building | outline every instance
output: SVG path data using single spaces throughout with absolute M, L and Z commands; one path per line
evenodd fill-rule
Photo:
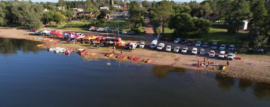
M 77 17 L 78 18 L 82 16 L 83 15 L 87 17 L 91 17 L 92 13 L 93 12 L 77 12 L 76 18 Z
M 127 20 L 129 15 L 128 11 L 124 11 L 122 12 L 112 12 L 110 15 L 110 20 L 113 19 L 126 20 Z
M 109 10 L 109 7 L 105 6 L 106 7 L 100 7 L 100 10 Z
M 61 6 L 57 7 L 59 11 L 60 10 L 65 10 L 65 7 L 64 6 L 60 7 Z
M 85 10 L 82 8 L 71 8 L 74 10 L 78 13 L 79 12 L 83 12 Z
M 113 5 L 112 6 L 118 9 L 120 9 L 122 7 L 116 4 L 115 4 Z
M 49 11 L 49 10 L 45 8 L 43 11 L 45 13 Z

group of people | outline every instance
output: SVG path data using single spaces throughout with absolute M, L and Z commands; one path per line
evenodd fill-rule
M 210 63 L 209 64 L 208 57 L 206 57 L 208 58 L 204 57 L 204 62 L 207 62 L 205 63 L 206 69 L 208 67 Z M 227 67 L 228 67 L 230 63 L 229 62 L 228 60 L 227 62 Z

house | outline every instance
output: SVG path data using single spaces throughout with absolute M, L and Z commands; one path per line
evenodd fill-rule
M 45 13 L 49 11 L 50 10 L 44 9 L 43 12 Z
M 106 7 L 100 7 L 100 10 L 109 10 L 109 7 L 105 6 Z
M 122 8 L 118 5 L 116 4 L 112 5 L 112 6 L 118 9 Z
M 61 6 L 57 7 L 59 11 L 60 10 L 65 10 L 65 7 L 64 6 L 60 7 Z
M 83 12 L 85 10 L 82 8 L 71 8 L 74 10 L 78 13 L 79 12 Z
M 77 16 L 77 18 L 82 16 L 83 15 L 87 17 L 91 17 L 92 13 L 93 12 L 77 12 L 76 18 Z
M 116 19 L 123 20 L 127 20 L 129 15 L 128 11 L 124 11 L 122 12 L 112 12 L 110 15 L 110 19 Z

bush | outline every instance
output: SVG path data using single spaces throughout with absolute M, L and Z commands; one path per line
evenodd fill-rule
M 57 27 L 57 25 L 53 25 L 49 24 L 51 25 L 47 25 L 47 27 Z

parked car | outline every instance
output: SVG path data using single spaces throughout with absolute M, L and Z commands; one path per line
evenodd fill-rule
M 193 47 L 191 54 L 197 54 L 197 48 L 195 47 Z
M 182 44 L 183 44 L 187 43 L 187 39 L 183 39 L 179 42 Z
M 187 53 L 188 49 L 188 47 L 184 47 L 183 49 L 182 47 L 181 53 Z
M 162 49 L 166 46 L 165 45 L 164 43 L 159 43 L 157 47 L 157 50 L 164 50 Z
M 40 32 L 42 36 L 43 35 L 50 35 L 50 33 L 51 31 L 44 30 Z
M 153 40 L 151 43 L 150 48 L 154 49 L 157 45 L 158 41 L 157 40 Z
M 135 34 L 135 31 L 130 31 L 129 34 L 132 35 L 130 34 Z
M 260 52 L 264 52 L 264 49 L 262 48 L 258 48 L 258 50 L 256 51 Z
M 225 51 L 220 51 L 219 55 L 218 56 L 219 60 L 220 58 L 224 59 L 225 57 Z
M 229 60 L 233 60 L 235 56 L 236 55 L 232 53 L 228 53 L 227 58 Z
M 208 47 L 209 43 L 208 42 L 204 42 L 203 47 L 206 48 Z
M 211 49 L 217 49 L 217 42 L 213 42 Z
M 129 44 L 131 43 L 126 43 L 128 44 L 125 44 L 124 48 L 127 49 L 129 48 Z
M 225 44 L 221 44 L 219 50 L 225 50 L 226 46 Z
M 190 46 L 195 44 L 195 41 L 192 40 L 188 42 L 189 47 Z
M 37 35 L 41 34 L 41 31 L 35 31 L 37 32 L 33 32 L 32 35 Z
M 171 51 L 171 47 L 172 46 L 168 45 L 167 44 L 166 51 L 170 52 Z
M 137 47 L 137 43 L 131 43 L 130 42 L 129 47 L 131 47 L 131 49 L 135 49 Z
M 100 31 L 101 32 L 105 30 L 106 29 L 101 28 L 97 28 L 99 29 L 96 29 L 96 31 Z
M 215 51 L 214 50 L 210 50 L 209 55 L 209 57 L 215 57 Z
M 120 30 L 119 33 L 122 34 L 126 34 L 127 32 L 123 30 Z
M 229 48 L 230 51 L 234 50 L 234 45 L 230 45 Z
M 174 49 L 174 52 L 178 53 L 180 49 L 179 45 L 178 47 L 177 45 Z
M 201 41 L 197 41 L 195 45 L 196 47 L 200 47 L 201 45 Z
M 138 46 L 141 48 L 144 48 L 145 46 L 145 42 L 140 42 L 142 43 Z
M 200 55 L 205 55 L 205 51 L 202 47 L 200 50 Z
M 88 30 L 92 30 L 91 31 L 96 29 L 95 26 L 91 26 Z

